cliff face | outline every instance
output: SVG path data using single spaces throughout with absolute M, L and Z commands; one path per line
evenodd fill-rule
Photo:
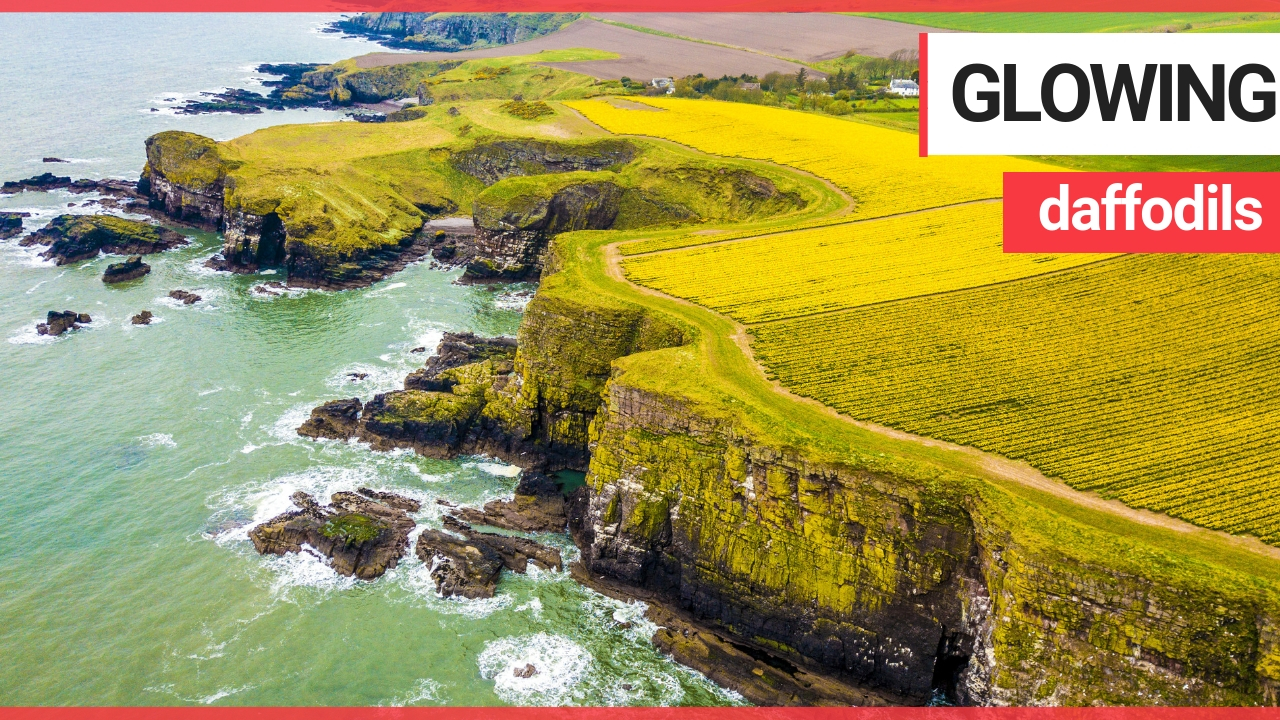
M 188 132 L 168 131 L 151 136 L 146 142 L 147 163 L 142 172 L 138 191 L 148 196 L 153 207 L 182 222 L 212 230 L 220 230 L 223 224 L 224 190 L 227 166 L 220 155 L 215 141 Z
M 918 477 L 819 459 L 743 426 L 735 414 L 676 392 L 653 390 L 667 383 L 633 382 L 615 359 L 684 342 L 681 331 L 624 302 L 610 307 L 589 293 L 567 292 L 554 254 L 542 290 L 529 307 L 521 333 L 521 386 L 542 430 L 571 458 L 575 449 L 588 465 L 587 496 L 570 521 L 588 572 L 647 592 L 754 652 L 772 655 L 771 667 L 818 672 L 916 702 L 942 697 L 961 704 L 1275 704 L 1280 667 L 1274 588 L 1209 566 L 1190 573 L 1174 570 L 1176 547 L 1159 551 L 1035 506 L 1021 504 L 993 484 L 967 476 L 926 473 Z M 666 633 L 660 640 L 676 656 L 694 664 L 706 653 L 695 634 Z M 1114 557 L 1093 547 L 1114 547 Z
M 1089 704 L 1096 703 L 1225 704 L 1275 702 L 1275 620 L 1257 605 L 1080 562 L 1062 554 L 1025 547 L 1012 540 L 976 497 L 945 486 L 814 463 L 785 449 L 755 442 L 724 422 L 706 418 L 692 404 L 628 387 L 617 379 L 608 385 L 605 407 L 593 423 L 589 507 L 579 537 L 588 570 L 659 592 L 697 617 L 758 646 L 813 663 L 848 680 L 923 700 L 940 694 L 962 704 Z

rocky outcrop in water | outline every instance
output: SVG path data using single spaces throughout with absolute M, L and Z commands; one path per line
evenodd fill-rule
M 138 325 L 149 325 L 154 317 L 150 311 L 145 310 L 131 317 L 131 324 Z
M 451 513 L 466 524 L 485 525 L 523 532 L 564 532 L 568 522 L 568 506 L 560 486 L 548 476 L 537 472 L 527 471 L 521 475 L 513 500 L 494 500 L 485 504 L 483 510 L 468 508 L 458 508 Z
M 201 301 L 202 297 L 194 293 L 180 289 L 169 291 L 168 297 L 179 301 L 186 305 L 191 305 Z
M 0 240 L 8 239 L 19 235 L 23 230 L 23 219 L 31 216 L 25 212 L 0 212 Z
M 123 262 L 108 265 L 102 277 L 103 283 L 112 284 L 126 282 L 140 278 L 151 272 L 151 267 L 142 261 L 141 256 L 132 256 Z
M 40 175 L 17 181 L 7 181 L 0 185 L 0 194 L 13 194 L 26 191 L 35 191 L 66 190 L 73 193 L 88 193 L 97 192 L 101 194 L 131 198 L 140 198 L 135 182 L 113 179 L 96 180 L 92 179 L 73 179 L 68 176 L 58 176 L 47 172 Z
M 419 536 L 415 550 L 419 558 L 431 568 L 430 573 L 439 592 L 446 597 L 488 598 L 493 596 L 502 568 L 523 574 L 530 563 L 544 569 L 562 570 L 562 560 L 559 551 L 528 539 L 475 531 L 469 526 L 452 518 L 445 517 L 445 528 L 450 531 L 424 530 Z
M 364 404 L 357 398 L 352 398 L 327 402 L 313 409 L 308 419 L 297 430 L 298 434 L 305 437 L 347 440 L 357 435 L 359 431 L 359 416 Z
M 341 492 L 333 494 L 330 506 L 322 506 L 311 496 L 302 492 L 295 492 L 291 499 L 299 509 L 282 514 L 252 529 L 248 535 L 259 553 L 280 555 L 312 548 L 328 559 L 332 568 L 340 574 L 368 580 L 377 578 L 396 565 L 408 547 L 408 536 L 416 524 L 408 514 L 420 510 L 420 503 L 403 496 L 361 488 L 356 492 Z
M 90 315 L 86 313 L 78 313 L 71 311 L 48 311 L 46 322 L 37 324 L 36 328 L 38 335 L 45 335 L 58 336 L 69 330 L 79 329 L 82 324 L 87 324 L 92 321 Z
M 180 233 L 145 222 L 108 215 L 63 215 L 56 218 L 43 228 L 22 239 L 19 244 L 25 246 L 48 245 L 49 249 L 42 253 L 41 257 L 54 260 L 58 266 L 96 257 L 101 253 L 125 255 L 143 255 L 165 251 L 188 244 L 189 240 Z
M 458 382 L 451 377 L 441 375 L 446 371 L 486 360 L 492 360 L 500 363 L 514 361 L 517 348 L 516 339 L 502 337 L 490 338 L 480 337 L 468 332 L 460 333 L 445 333 L 433 356 L 427 359 L 423 367 L 409 374 L 403 383 L 406 390 L 448 391 Z

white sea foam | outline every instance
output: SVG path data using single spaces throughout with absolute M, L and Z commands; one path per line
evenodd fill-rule
M 57 338 L 50 335 L 40 335 L 35 328 L 38 321 L 33 320 L 19 328 L 8 337 L 7 341 L 12 344 L 19 345 L 35 344 L 44 345 L 55 343 Z
M 567 637 L 545 633 L 538 633 L 530 636 L 501 638 L 488 643 L 477 659 L 481 676 L 495 682 L 494 692 L 505 702 L 521 706 L 561 706 L 574 704 L 585 699 L 584 681 L 594 669 L 594 659 L 587 650 Z M 516 675 L 516 671 L 525 667 L 532 664 L 536 670 L 531 677 L 526 678 Z
M 438 682 L 430 678 L 421 678 L 412 689 L 389 700 L 386 704 L 392 707 L 399 707 L 421 705 L 443 705 L 447 703 L 443 693 L 443 686 Z
M 477 462 L 473 463 L 466 463 L 463 467 L 473 467 L 488 474 L 499 477 L 512 478 L 519 476 L 522 470 L 519 466 L 511 465 L 499 462 Z
M 534 291 L 530 290 L 519 291 L 499 294 L 495 297 L 494 302 L 495 307 L 500 310 L 510 310 L 523 312 L 528 304 L 534 298 Z
M 535 596 L 525 603 L 513 609 L 516 611 L 527 611 L 537 619 L 541 619 L 543 607 L 540 598 Z M 529 564 L 528 569 L 536 569 L 536 566 Z
M 510 607 L 514 601 L 513 596 L 501 592 L 490 598 L 442 597 L 436 589 L 435 583 L 430 574 L 431 567 L 415 557 L 407 557 L 396 569 L 388 574 L 395 581 L 415 595 L 415 602 L 420 602 L 428 608 L 442 614 L 457 615 L 475 619 L 487 617 L 500 610 Z
M 250 685 L 246 685 L 239 687 L 224 687 L 207 696 L 198 699 L 199 703 L 207 705 L 212 704 L 221 699 L 247 690 L 253 689 L 256 686 Z
M 161 447 L 176 448 L 177 444 L 174 440 L 171 434 L 163 433 L 153 433 L 153 434 L 142 436 L 137 438 L 145 447 Z

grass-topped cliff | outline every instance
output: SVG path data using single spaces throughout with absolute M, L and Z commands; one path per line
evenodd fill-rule
M 272 127 L 221 144 L 191 133 L 166 132 L 149 139 L 145 180 L 155 201 L 179 217 L 196 216 L 226 231 L 226 260 L 235 267 L 284 264 L 293 280 L 338 286 L 358 280 L 370 260 L 404 253 L 428 217 L 476 214 L 477 227 L 494 237 L 496 251 L 523 256 L 505 263 L 526 272 L 535 267 L 546 237 L 559 232 L 589 228 L 678 225 L 793 214 L 816 200 L 818 195 L 789 173 L 766 167 L 748 171 L 735 161 L 714 158 L 654 140 L 606 140 L 602 131 L 556 101 L 547 105 L 552 114 L 529 119 L 512 114 L 499 99 L 425 107 L 418 119 L 386 124 L 336 123 Z
M 318 68 L 303 75 L 300 84 L 287 90 L 287 99 L 302 100 L 319 96 L 344 105 L 359 102 L 377 102 L 388 99 L 409 98 L 432 99 L 437 102 L 454 102 L 483 99 L 509 99 L 518 95 L 528 100 L 571 99 L 593 96 L 601 91 L 603 84 L 589 76 L 548 67 L 541 64 L 615 59 L 615 53 L 585 48 L 545 50 L 535 54 L 500 58 L 431 61 L 368 67 L 363 66 L 360 58 L 349 59 Z

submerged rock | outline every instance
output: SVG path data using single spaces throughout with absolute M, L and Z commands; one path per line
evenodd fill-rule
M 461 508 L 453 512 L 462 522 L 528 532 L 562 532 L 568 524 L 568 509 L 566 500 L 559 486 L 554 480 L 541 473 L 526 471 L 521 477 L 513 500 L 496 500 L 486 503 L 482 511 L 471 508 Z
M 252 529 L 248 535 L 259 553 L 280 555 L 302 551 L 304 545 L 313 548 L 328 558 L 333 569 L 340 574 L 368 580 L 377 578 L 396 565 L 408 547 L 408 536 L 416 524 L 407 513 L 420 510 L 419 502 L 403 496 L 361 488 L 356 492 L 339 492 L 331 496 L 331 506 L 321 506 L 310 494 L 295 492 L 291 499 L 299 510 L 284 513 Z
M 37 324 L 37 334 L 42 335 L 58 336 L 69 330 L 79 329 L 82 324 L 87 324 L 91 322 L 90 314 L 70 311 L 49 311 L 45 323 Z
M 183 290 L 179 289 L 168 292 L 168 296 L 173 299 L 181 301 L 185 305 L 191 305 L 202 300 L 202 296 Z
M 103 252 L 111 254 L 142 255 L 160 252 L 188 244 L 188 239 L 177 232 L 145 222 L 105 215 L 63 215 L 56 218 L 43 228 L 19 241 L 22 246 L 48 245 L 49 249 L 41 254 L 43 258 L 55 260 L 57 266 L 95 257 Z
M 131 323 L 135 325 L 149 325 L 154 317 L 150 311 L 145 310 L 135 315 L 131 319 Z
M 359 417 L 363 406 L 358 397 L 327 402 L 313 409 L 309 418 L 297 430 L 298 434 L 307 437 L 346 440 L 356 435 L 359 429 Z
M 517 668 L 513 669 L 514 676 L 522 678 L 530 678 L 537 674 L 538 670 L 534 665 L 528 663 L 522 668 Z
M 113 284 L 137 279 L 144 276 L 150 272 L 151 267 L 142 261 L 141 257 L 133 256 L 123 262 L 108 265 L 102 279 L 104 283 Z
M 0 240 L 8 239 L 19 235 L 23 229 L 23 218 L 30 217 L 30 214 L 25 212 L 0 212 Z
M 530 562 L 539 568 L 560 570 L 564 566 L 559 551 L 528 539 L 475 531 L 468 525 L 446 515 L 444 520 L 446 529 L 458 534 L 436 530 L 424 530 L 419 536 L 415 550 L 419 558 L 431 568 L 430 572 L 439 592 L 445 597 L 456 596 L 471 598 L 493 597 L 502 568 L 524 574 Z

